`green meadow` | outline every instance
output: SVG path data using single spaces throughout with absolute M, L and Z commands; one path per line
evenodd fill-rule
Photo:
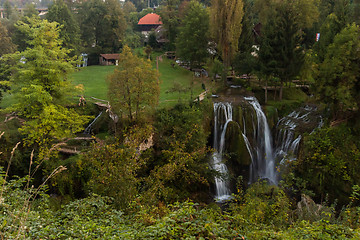
M 179 102 L 191 101 L 194 99 L 203 91 L 202 87 L 202 81 L 206 81 L 201 78 L 195 78 L 193 72 L 185 69 L 175 64 L 174 68 L 171 64 L 174 61 L 163 58 L 163 60 L 159 61 L 160 83 L 160 91 L 159 107 L 169 107 L 173 106 Z M 91 97 L 107 100 L 107 76 L 113 72 L 116 66 L 95 66 L 90 66 L 82 68 L 71 74 L 70 78 L 72 79 L 74 85 L 83 85 L 85 98 L 91 102 Z M 10 94 L 5 94 L 3 99 L 0 103 L 0 108 L 5 108 L 11 105 L 15 101 Z M 155 68 L 156 66 L 156 61 L 152 61 Z
M 176 65 L 171 67 L 171 60 L 165 59 L 163 61 L 159 61 L 160 83 L 160 91 L 159 107 L 170 107 L 182 101 L 190 101 L 195 98 L 203 91 L 201 86 L 202 82 L 201 78 L 194 78 L 192 72 Z M 107 76 L 113 72 L 116 66 L 88 66 L 72 74 L 73 83 L 76 85 L 81 84 L 84 86 L 84 95 L 89 101 L 92 97 L 107 100 Z M 156 67 L 156 63 L 154 61 L 154 67 Z

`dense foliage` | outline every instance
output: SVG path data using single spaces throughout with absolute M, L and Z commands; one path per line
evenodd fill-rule
M 199 0 L 133 0 L 123 3 L 117 0 L 55 1 L 15 1 L 1 0 L 0 4 L 4 9 L 4 18 L 0 19 L 0 96 L 11 97 L 7 107 L 0 113 L 0 236 L 5 239 L 243 239 L 360 239 L 360 234 L 360 140 L 360 77 L 360 1 L 340 0 Z M 214 177 L 221 175 L 209 165 L 213 103 L 208 99 L 180 103 L 170 108 L 159 108 L 158 103 L 160 92 L 159 63 L 179 69 L 172 57 L 181 58 L 179 62 L 201 70 L 199 76 L 189 77 L 193 83 L 202 84 L 205 93 L 214 93 L 213 97 L 230 84 L 240 84 L 237 94 L 252 95 L 265 93 L 264 101 L 274 126 L 276 118 L 303 102 L 316 105 L 323 114 L 324 126 L 302 136 L 299 153 L 296 160 L 284 161 L 280 168 L 282 180 L 276 187 L 260 180 L 250 186 L 242 182 L 242 176 L 231 176 L 234 192 L 230 201 L 222 204 L 213 203 Z M 101 53 L 120 53 L 118 65 L 107 81 L 108 99 L 94 106 L 86 103 L 82 95 L 83 86 L 72 86 L 69 75 L 79 64 L 79 53 L 86 53 L 90 64 L 97 64 Z M 139 19 L 152 12 L 160 14 L 162 26 L 143 35 L 137 25 Z M 97 127 L 80 134 L 90 119 L 87 115 L 98 113 Z M 173 92 L 189 91 L 173 78 L 164 84 L 173 85 Z M 40 16 L 36 7 L 49 6 L 47 16 Z M 269 89 L 275 101 L 267 101 Z M 218 83 L 219 74 L 223 79 L 223 83 Z M 20 13 L 16 7 L 24 7 Z

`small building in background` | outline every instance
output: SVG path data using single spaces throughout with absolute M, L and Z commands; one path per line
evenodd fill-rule
M 116 65 L 116 66 L 118 65 L 119 57 L 120 54 L 100 54 L 99 63 L 101 65 Z
M 158 14 L 154 13 L 149 13 L 140 19 L 138 23 L 139 31 L 140 29 L 141 33 L 147 37 L 151 31 L 153 31 L 163 24 L 160 19 L 160 17 Z

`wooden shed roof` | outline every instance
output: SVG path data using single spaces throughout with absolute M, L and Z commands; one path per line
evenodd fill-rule
M 100 56 L 107 60 L 114 59 L 119 59 L 119 54 L 100 54 Z

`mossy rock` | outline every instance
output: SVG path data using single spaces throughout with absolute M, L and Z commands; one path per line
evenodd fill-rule
M 226 139 L 225 137 L 226 145 L 226 153 L 230 153 L 231 159 L 232 162 L 241 165 L 245 166 L 249 166 L 251 163 L 251 158 L 246 147 L 239 124 L 233 121 L 229 123 L 226 133 Z
M 267 121 L 270 129 L 274 128 L 274 127 L 277 123 L 279 118 L 278 116 L 278 112 L 276 107 L 272 106 L 267 106 L 264 108 L 264 112 L 267 118 Z

